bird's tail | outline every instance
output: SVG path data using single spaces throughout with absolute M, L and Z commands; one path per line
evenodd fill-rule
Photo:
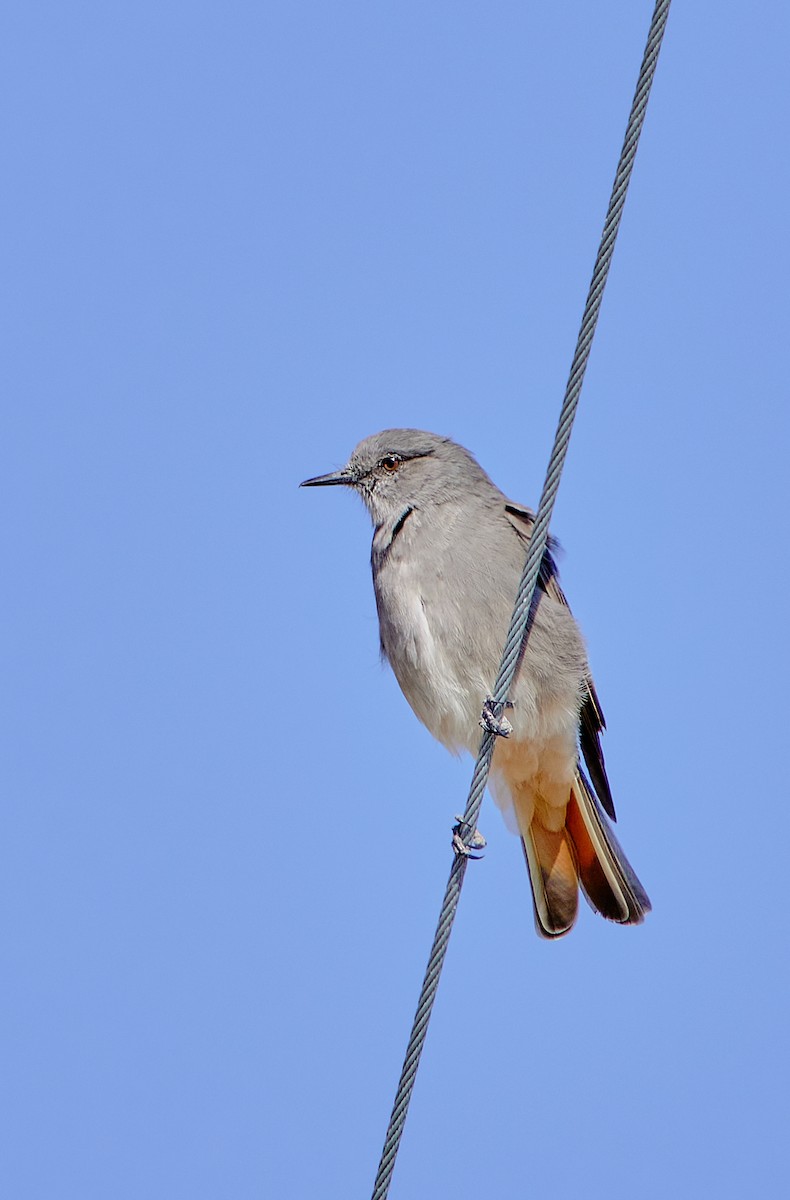
M 649 899 L 614 835 L 611 826 L 584 775 L 579 770 L 572 785 L 563 828 L 550 829 L 541 818 L 541 806 L 535 806 L 528 828 L 520 831 L 531 882 L 538 931 L 547 938 L 560 937 L 569 931 L 576 919 L 579 885 L 591 906 L 605 917 L 620 924 L 639 924 L 651 907 Z

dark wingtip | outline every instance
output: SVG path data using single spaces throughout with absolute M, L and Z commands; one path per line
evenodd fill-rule
M 600 739 L 601 732 L 604 727 L 603 714 L 589 690 L 582 707 L 580 717 L 580 730 L 579 739 L 582 752 L 593 787 L 604 810 L 614 822 L 617 818 Z

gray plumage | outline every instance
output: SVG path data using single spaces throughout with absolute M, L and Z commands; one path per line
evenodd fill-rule
M 484 699 L 492 691 L 523 567 L 533 512 L 507 499 L 467 450 L 446 438 L 412 429 L 382 431 L 360 442 L 342 470 L 305 481 L 305 486 L 344 484 L 360 494 L 373 519 L 372 567 L 382 650 L 412 708 L 431 733 L 451 750 L 477 753 L 481 735 L 479 720 Z M 511 692 L 511 737 L 497 741 L 490 779 L 491 793 L 522 840 L 532 885 L 538 931 L 552 938 L 567 932 L 575 920 L 579 882 L 594 908 L 619 923 L 639 923 L 651 905 L 614 837 L 603 809 L 615 816 L 600 745 L 603 717 L 589 672 L 583 639 L 558 583 L 551 548 L 544 559 L 528 645 Z M 578 766 L 580 743 L 595 792 Z

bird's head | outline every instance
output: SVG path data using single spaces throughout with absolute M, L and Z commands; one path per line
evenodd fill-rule
M 357 445 L 345 466 L 336 471 L 306 480 L 300 486 L 346 485 L 361 496 L 376 526 L 397 520 L 407 508 L 417 509 L 446 500 L 483 480 L 491 487 L 488 478 L 470 454 L 448 438 L 414 429 L 390 429 L 370 436 Z

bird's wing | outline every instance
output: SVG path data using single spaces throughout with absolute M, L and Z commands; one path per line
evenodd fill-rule
M 592 784 L 605 811 L 615 821 L 616 817 L 601 744 L 601 735 L 606 727 L 604 716 L 592 677 L 588 671 L 585 680 L 585 692 L 581 706 L 579 735 L 580 745 Z M 569 609 L 570 607 L 558 580 L 558 570 L 555 556 L 560 544 L 550 535 L 539 573 L 539 585 L 546 594 Z M 506 500 L 505 511 L 507 518 L 525 545 L 529 542 L 536 514 L 530 509 Z

